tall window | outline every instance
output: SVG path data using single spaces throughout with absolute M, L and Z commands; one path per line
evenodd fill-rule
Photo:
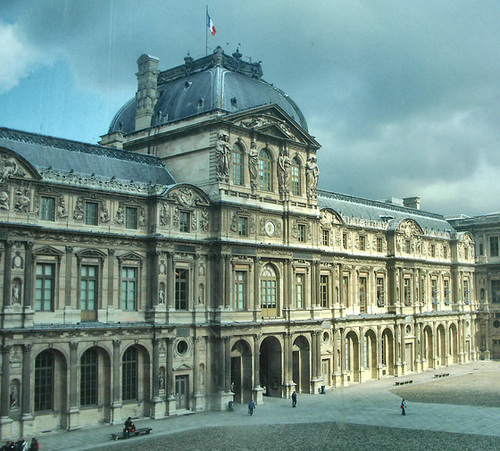
M 499 245 L 498 236 L 493 236 L 491 237 L 490 238 L 490 257 L 497 257 L 499 254 Z
M 436 310 L 437 308 L 437 304 L 439 303 L 438 296 L 437 279 L 431 279 L 431 288 L 432 298 L 433 310 Z
M 122 267 L 122 310 L 136 310 L 137 288 L 137 275 L 138 271 L 137 268 L 131 267 Z
M 271 156 L 269 150 L 264 149 L 259 152 L 259 189 L 266 191 L 272 191 L 272 178 L 271 180 L 272 172 L 272 161 Z
M 479 255 L 483 256 L 484 254 L 484 247 L 483 243 L 480 243 L 479 246 Z
M 448 257 L 448 249 L 446 245 L 443 245 L 443 255 L 446 260 Z
M 405 277 L 403 283 L 403 299 L 404 303 L 407 307 L 412 305 L 411 286 L 411 279 L 407 277 Z
M 296 305 L 297 309 L 301 309 L 304 308 L 304 275 L 302 274 L 297 274 L 296 277 Z
M 470 297 L 469 296 L 470 292 L 469 285 L 469 280 L 465 279 L 464 279 L 463 283 L 464 297 L 464 301 L 467 305 L 470 301 Z
M 384 278 L 382 277 L 377 277 L 376 281 L 377 295 L 377 305 L 380 307 L 385 305 L 385 293 Z
M 129 347 L 124 353 L 122 361 L 122 399 L 125 401 L 130 401 L 138 399 L 138 354 L 137 349 L 133 347 Z
M 234 290 L 235 309 L 240 310 L 244 309 L 246 301 L 247 281 L 246 276 L 247 278 L 247 273 L 244 271 L 235 271 Z
M 80 403 L 82 406 L 91 405 L 96 405 L 98 398 L 98 355 L 96 349 L 89 349 L 82 355 L 81 360 L 80 397 Z
M 377 240 L 377 252 L 381 253 L 382 251 L 383 253 L 383 242 L 382 238 L 378 237 Z
M 323 230 L 322 233 L 322 242 L 323 246 L 329 246 L 330 244 L 330 234 L 329 230 Z
M 125 210 L 125 227 L 129 229 L 137 229 L 138 223 L 138 217 L 137 208 L 133 207 L 126 207 Z
M 364 235 L 360 235 L 359 238 L 359 249 L 363 251 L 366 249 L 366 237 Z
M 436 250 L 435 245 L 431 245 L 430 248 L 431 257 L 435 257 L 436 255 Z
M 263 270 L 261 276 L 260 293 L 261 307 L 263 310 L 267 310 L 271 309 L 273 310 L 277 308 L 277 285 L 276 274 L 274 270 L 270 265 L 266 265 Z
M 409 240 L 405 240 L 405 251 L 407 254 L 411 253 L 411 241 Z
M 97 292 L 97 266 L 81 265 L 80 292 L 80 306 L 81 310 L 96 310 Z
M 359 298 L 360 312 L 366 312 L 367 302 L 367 277 L 363 276 L 359 278 Z
M 232 155 L 233 183 L 236 185 L 243 185 L 243 153 L 241 148 L 238 144 L 234 144 Z
M 347 233 L 343 233 L 342 238 L 342 245 L 344 249 L 347 249 L 348 245 L 348 238 Z
M 292 161 L 291 170 L 291 190 L 293 195 L 300 195 L 301 193 L 300 174 L 301 163 L 298 157 L 294 157 Z
M 240 216 L 239 218 L 238 216 L 238 235 L 241 236 L 247 236 L 248 234 L 248 219 L 249 218 Z
M 180 232 L 184 232 L 189 233 L 190 231 L 190 214 L 189 212 L 181 211 L 179 214 L 179 228 Z
M 329 306 L 329 298 L 328 294 L 329 284 L 329 279 L 328 275 L 320 275 L 320 299 L 321 307 L 326 308 Z
M 94 202 L 86 202 L 85 207 L 85 224 L 90 225 L 97 225 L 98 223 L 98 204 Z
M 450 283 L 449 279 L 444 279 L 443 284 L 444 282 L 444 302 L 447 306 L 450 302 Z
M 34 396 L 34 411 L 43 411 L 52 410 L 53 406 L 54 367 L 54 357 L 51 351 L 46 350 L 40 353 L 35 360 L 35 373 Z
M 306 240 L 306 225 L 304 224 L 298 224 L 298 241 L 301 242 L 305 242 Z
M 35 310 L 40 311 L 48 311 L 52 310 L 52 306 L 54 294 L 54 276 L 55 268 L 54 264 L 44 263 L 38 263 L 36 267 Z
M 491 302 L 494 303 L 500 303 L 500 280 L 491 280 Z
M 52 197 L 46 197 L 42 196 L 41 198 L 41 202 L 40 219 L 50 221 L 55 221 L 55 199 Z
M 175 288 L 175 310 L 188 310 L 188 276 L 189 274 L 188 269 L 178 268 L 176 269 Z
M 345 302 L 345 307 L 349 307 L 349 277 L 345 275 L 344 274 L 342 281 L 342 289 L 344 304 Z

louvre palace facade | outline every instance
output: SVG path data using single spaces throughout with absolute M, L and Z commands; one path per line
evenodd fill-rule
M 263 80 L 261 64 L 244 62 L 239 51 L 227 56 L 220 48 L 198 61 L 188 56 L 181 66 L 160 72 L 157 59 L 144 54 L 138 59 L 137 95 L 120 109 L 98 146 L 0 127 L 0 287 L 2 340 L 0 426 L 1 439 L 57 429 L 76 429 L 100 422 L 121 424 L 128 416 L 160 418 L 192 412 L 227 409 L 228 403 L 265 402 L 266 396 L 287 397 L 293 392 L 310 393 L 373 379 L 399 376 L 490 357 L 483 343 L 485 299 L 476 295 L 474 236 L 467 230 L 457 231 L 440 215 L 420 211 L 418 197 L 386 202 L 369 200 L 318 189 L 317 153 L 323 151 L 310 133 L 299 107 L 282 91 Z

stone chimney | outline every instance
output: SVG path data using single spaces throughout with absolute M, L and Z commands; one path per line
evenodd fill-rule
M 410 197 L 406 198 L 403 198 L 403 204 L 405 207 L 412 208 L 418 210 L 420 210 L 420 197 Z
M 138 88 L 136 94 L 137 108 L 135 118 L 135 129 L 138 130 L 146 128 L 151 126 L 151 121 L 154 112 L 154 108 L 158 98 L 157 83 L 158 73 L 159 75 L 158 67 L 159 59 L 145 54 L 144 54 L 137 60 L 138 68 L 137 76 L 138 84 Z

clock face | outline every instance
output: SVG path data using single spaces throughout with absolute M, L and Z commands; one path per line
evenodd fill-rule
M 270 221 L 268 221 L 265 225 L 265 231 L 268 236 L 272 236 L 274 234 L 275 228 L 274 223 Z

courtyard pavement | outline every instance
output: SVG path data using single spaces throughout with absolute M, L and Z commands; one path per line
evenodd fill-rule
M 497 389 L 500 378 L 500 362 L 479 361 L 397 378 L 391 378 L 329 390 L 323 395 L 299 395 L 297 408 L 292 408 L 290 399 L 264 398 L 264 403 L 257 406 L 253 416 L 249 416 L 245 405 L 236 405 L 233 412 L 206 412 L 157 420 L 143 419 L 135 420 L 136 427 L 153 427 L 151 435 L 123 441 L 111 441 L 111 433 L 121 432 L 121 425 L 101 425 L 76 431 L 42 433 L 37 436 L 41 450 L 83 450 L 114 447 L 125 449 L 158 449 L 147 445 L 152 437 L 165 437 L 165 445 L 162 449 L 167 449 L 168 435 L 207 428 L 224 428 L 236 430 L 232 427 L 250 426 L 291 425 L 321 423 L 335 423 L 335 427 L 358 425 L 418 431 L 436 431 L 479 436 L 500 437 L 500 394 Z M 402 395 L 407 399 L 407 415 L 402 417 L 400 405 Z M 413 380 L 413 384 L 396 388 L 395 381 Z M 433 374 L 450 373 L 448 377 L 436 379 Z M 212 449 L 209 444 L 200 443 L 199 449 Z M 485 391 L 490 402 L 483 402 Z M 500 438 L 497 446 L 489 449 L 500 449 Z M 273 449 L 271 445 L 264 449 Z

